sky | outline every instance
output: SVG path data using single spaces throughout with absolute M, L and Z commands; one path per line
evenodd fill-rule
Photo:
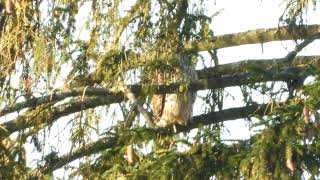
M 278 27 L 279 23 L 279 17 L 282 15 L 285 8 L 285 4 L 278 0 L 245 0 L 241 1 L 227 0 L 218 0 L 214 1 L 207 1 L 209 14 L 213 14 L 218 11 L 222 10 L 218 16 L 214 17 L 211 26 L 214 30 L 215 35 L 220 35 L 241 32 L 243 32 L 260 28 L 269 28 Z M 295 44 L 291 41 L 284 42 L 274 42 L 264 43 L 263 45 L 259 44 L 244 45 L 220 49 L 218 51 L 219 64 L 223 64 L 250 59 L 261 59 L 278 58 L 286 56 L 288 52 L 294 48 Z M 222 139 L 247 139 L 258 129 L 254 129 L 249 130 L 248 125 L 244 120 L 237 120 L 235 121 L 228 121 L 224 123 L 228 129 L 223 130 Z M 320 43 L 318 39 L 302 51 L 299 55 L 319 55 L 320 53 L 319 49 Z M 319 24 L 320 17 L 319 10 L 315 11 L 311 7 L 307 13 L 307 24 Z M 242 106 L 238 99 L 227 98 L 225 102 L 226 106 L 223 108 Z M 241 93 L 239 88 L 230 87 L 226 90 L 235 97 L 242 97 Z M 254 98 L 258 100 L 262 97 L 258 95 Z
M 279 18 L 282 14 L 284 10 L 284 5 L 281 0 L 243 0 L 239 1 L 235 0 L 208 0 L 206 6 L 209 16 L 221 10 L 220 14 L 213 19 L 211 27 L 214 31 L 215 35 L 220 35 L 239 32 L 242 32 L 259 28 L 268 28 L 277 27 L 279 23 Z M 246 45 L 220 49 L 218 51 L 218 56 L 220 64 L 224 64 L 237 61 L 249 59 L 278 58 L 283 57 L 294 47 L 294 43 L 290 42 L 272 42 L 263 44 L 263 51 L 261 44 L 251 45 Z M 227 139 L 248 139 L 255 131 L 256 129 L 248 130 L 248 124 L 243 120 L 226 121 L 225 124 L 227 128 L 223 132 L 222 138 Z M 304 55 L 319 55 L 320 53 L 319 49 L 320 45 L 319 41 L 315 41 L 299 54 Z M 319 11 L 313 11 L 311 7 L 307 14 L 307 24 L 320 24 L 320 15 Z M 70 144 L 63 143 L 63 132 L 61 131 L 58 136 L 50 137 L 56 141 L 51 144 L 62 143 L 56 150 L 63 151 L 58 149 L 60 148 L 70 147 Z M 224 108 L 237 107 L 242 105 L 239 100 L 228 97 L 225 101 L 225 105 Z M 31 145 L 28 145 L 27 152 L 34 156 L 27 160 L 30 165 L 35 165 L 38 154 L 32 150 Z M 242 97 L 239 88 L 227 88 L 227 91 L 235 97 Z M 77 18 L 79 21 L 78 28 L 84 22 L 80 20 L 88 13 L 88 8 L 83 7 L 83 12 Z M 59 120 L 60 123 L 56 124 L 54 128 L 59 129 L 65 127 L 67 121 Z M 57 177 L 63 178 L 64 176 L 63 170 L 59 170 L 54 172 Z M 89 35 L 88 34 L 79 30 L 78 36 L 85 38 Z M 201 109 L 194 108 L 194 114 L 196 115 L 201 113 Z M 105 116 L 111 116 L 113 112 L 111 112 Z M 48 151 L 53 147 L 47 146 Z M 200 91 L 199 94 L 200 95 L 205 93 Z M 197 103 L 201 103 L 198 98 Z M 203 67 L 197 66 L 198 69 Z M 204 56 L 208 57 L 204 52 Z M 63 117 L 67 119 L 71 117 Z M 262 97 L 255 97 L 258 99 Z

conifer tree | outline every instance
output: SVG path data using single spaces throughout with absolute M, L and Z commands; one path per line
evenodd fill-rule
M 297 54 L 312 42 L 320 38 L 320 24 L 307 25 L 305 19 L 307 9 L 319 7 L 316 0 L 285 0 L 286 6 L 277 28 L 256 29 L 231 34 L 215 35 L 213 19 L 219 15 L 220 11 L 208 15 L 206 1 L 180 0 L 136 0 L 132 1 L 122 0 L 62 0 L 56 1 L 2 0 L 0 6 L 0 179 L 54 179 L 56 169 L 66 171 L 70 179 L 80 177 L 84 179 L 231 179 L 300 179 L 305 172 L 313 178 L 319 177 L 320 163 L 320 123 L 319 116 L 320 92 L 319 72 L 320 56 L 301 56 Z M 150 106 L 151 97 L 155 95 L 192 93 L 201 91 L 202 95 L 197 97 L 196 106 L 202 110 L 200 115 L 193 115 L 186 123 L 160 127 L 155 122 Z M 287 40 L 295 41 L 295 48 L 282 58 L 252 60 L 236 59 L 233 63 L 219 64 L 219 49 Z M 251 127 L 260 129 L 249 138 L 228 142 L 221 137 L 225 121 L 244 119 Z M 181 67 L 181 55 L 188 60 L 187 65 L 194 66 L 210 60 L 212 66 L 196 70 L 197 79 L 191 81 Z M 225 98 L 232 96 L 225 90 L 230 87 L 241 88 L 240 106 L 226 108 Z M 315 80 L 307 85 L 304 80 L 311 75 Z M 159 72 L 163 75 L 161 82 L 154 76 Z M 255 99 L 256 93 L 266 98 Z

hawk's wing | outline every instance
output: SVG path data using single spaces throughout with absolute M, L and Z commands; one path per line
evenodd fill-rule
M 164 108 L 165 104 L 165 100 L 166 96 L 165 94 L 156 94 L 152 96 L 151 101 L 151 108 L 153 112 L 154 122 L 155 124 L 160 120 L 163 113 Z M 162 85 L 164 83 L 165 75 L 163 72 L 159 72 L 156 70 L 155 74 L 155 78 L 156 82 L 158 85 Z
M 151 108 L 153 112 L 154 120 L 155 123 L 157 123 L 160 119 L 163 113 L 163 111 L 165 103 L 165 96 L 167 95 L 163 94 L 156 94 L 158 95 L 153 95 L 151 101 Z

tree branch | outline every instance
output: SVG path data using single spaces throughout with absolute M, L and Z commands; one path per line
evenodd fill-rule
M 62 92 L 54 91 L 52 94 L 40 97 L 33 97 L 26 101 L 13 104 L 4 108 L 0 111 L 0 116 L 3 116 L 10 113 L 23 110 L 25 108 L 35 107 L 43 104 L 50 103 L 54 103 L 65 99 L 71 97 L 79 96 L 83 94 L 85 92 L 86 97 L 87 96 L 105 96 L 114 95 L 114 93 L 111 93 L 103 88 L 87 87 L 88 88 L 81 87 L 80 88 L 76 88 L 66 91 Z
M 291 64 L 288 62 L 287 57 L 282 58 L 270 59 L 251 59 L 247 60 L 239 61 L 232 63 L 225 64 L 199 70 L 197 72 L 200 79 L 215 77 L 219 77 L 224 76 L 240 74 L 251 72 L 255 69 L 259 69 L 263 70 L 272 69 L 278 68 L 279 70 L 287 68 L 290 66 L 299 68 L 306 67 L 310 65 L 319 66 L 320 60 L 320 56 L 297 56 Z
M 208 50 L 224 48 L 228 47 L 241 45 L 250 44 L 264 43 L 274 41 L 290 40 L 297 39 L 304 39 L 314 35 L 320 32 L 320 25 L 304 25 L 296 28 L 296 29 L 289 31 L 289 27 L 284 27 L 265 29 L 259 29 L 253 30 L 232 34 L 228 34 L 214 37 L 210 39 L 203 39 L 191 42 L 185 45 L 185 50 L 188 52 L 193 52 L 208 51 Z
M 225 79 L 229 79 L 228 76 L 238 76 L 238 80 L 242 77 L 247 77 L 244 73 L 248 73 L 254 69 L 260 69 L 264 71 L 268 69 L 277 69 L 280 71 L 286 68 L 289 64 L 286 58 L 281 58 L 279 59 L 269 59 L 247 60 L 226 64 L 216 66 L 211 68 L 207 68 L 197 71 L 198 77 L 203 80 L 208 79 L 217 79 L 214 81 L 219 81 L 219 76 L 221 82 Z M 109 91 L 104 88 L 96 87 L 89 87 L 85 89 L 84 87 L 81 87 L 70 90 L 61 92 L 55 92 L 50 95 L 39 97 L 35 97 L 23 102 L 20 102 L 4 108 L 0 112 L 0 117 L 5 115 L 16 111 L 20 111 L 25 108 L 35 107 L 41 105 L 48 103 L 54 103 L 65 99 L 70 97 L 81 96 L 85 90 L 86 96 L 99 96 L 107 98 L 115 96 L 123 96 L 119 94 L 115 95 L 113 92 Z M 320 56 L 297 56 L 293 62 L 292 61 L 292 66 L 301 69 L 301 73 L 304 67 L 311 66 L 309 65 L 319 66 L 320 62 Z M 165 86 L 157 87 L 159 86 L 147 87 L 154 90 L 155 93 L 168 93 L 176 91 L 176 89 Z M 141 91 L 141 87 L 138 85 L 129 86 L 134 92 L 139 94 Z M 220 88 L 228 87 L 227 82 L 223 82 L 212 84 L 215 85 L 220 84 Z M 234 83 L 230 83 L 231 86 L 243 85 L 243 83 L 239 84 Z M 278 78 L 274 80 L 276 81 L 282 80 Z M 256 81 L 252 83 L 259 82 L 260 81 Z M 290 79 L 290 76 L 286 77 Z
M 187 132 L 193 129 L 197 128 L 201 125 L 207 125 L 226 121 L 231 120 L 250 117 L 257 115 L 264 115 L 269 113 L 269 111 L 266 111 L 267 105 L 253 105 L 244 107 L 232 108 L 228 109 L 192 117 L 194 118 L 185 126 L 178 126 L 176 133 Z M 125 137 L 126 141 L 121 141 L 118 135 L 114 133 L 114 135 L 102 138 L 95 142 L 93 142 L 84 147 L 81 147 L 71 153 L 68 153 L 56 159 L 50 163 L 41 168 L 40 171 L 44 173 L 49 173 L 64 166 L 65 165 L 77 159 L 94 154 L 107 149 L 113 148 L 116 146 L 123 146 L 128 145 L 129 142 Z M 161 128 L 159 129 L 149 129 L 150 131 L 154 131 L 154 133 L 161 135 L 171 134 L 172 132 Z M 146 136 L 144 140 L 151 140 L 152 137 Z
M 127 98 L 131 101 L 132 101 L 133 105 L 136 105 L 138 110 L 143 116 L 145 119 L 149 127 L 155 127 L 155 125 L 150 117 L 149 113 L 144 109 L 142 105 L 137 99 L 134 94 L 128 86 L 123 83 L 124 84 L 121 84 L 119 88 Z
M 287 55 L 284 59 L 288 62 L 291 63 L 299 52 L 304 48 L 311 43 L 316 39 L 320 37 L 320 33 L 315 33 L 317 34 L 310 36 L 312 37 L 307 38 L 302 42 L 301 43 L 296 45 L 295 49 L 289 53 Z
M 285 68 L 287 67 L 281 67 L 282 60 L 279 64 L 272 60 L 268 64 L 265 60 L 257 63 L 265 66 L 255 66 L 254 71 L 245 73 L 229 75 L 225 75 L 221 77 L 214 77 L 210 76 L 206 79 L 204 78 L 192 83 L 188 84 L 188 89 L 191 91 L 195 91 L 209 89 L 213 89 L 244 85 L 270 81 L 285 81 L 298 79 L 302 79 L 310 75 L 314 75 L 315 72 L 309 70 L 305 67 L 311 66 L 320 67 L 320 58 L 316 59 L 312 59 L 301 64 L 297 63 L 295 67 Z M 41 115 L 34 117 L 29 114 L 23 115 L 14 120 L 0 124 L 0 136 L 8 135 L 14 132 L 28 128 L 44 122 L 52 123 L 59 118 L 79 111 L 100 106 L 120 102 L 124 100 L 124 97 L 122 93 L 116 94 L 112 94 L 111 92 L 107 92 L 108 95 L 103 95 L 91 98 L 88 98 L 83 101 L 82 100 L 71 102 L 66 105 L 58 106 L 59 107 L 46 108 Z M 151 86 L 150 87 L 138 85 L 134 85 L 128 86 L 134 94 L 139 94 L 142 92 L 152 92 L 161 94 L 172 93 L 177 93 L 181 84 L 177 83 L 169 85 Z M 105 94 L 106 90 L 97 88 L 97 92 Z M 246 71 L 253 68 L 249 66 L 249 67 L 241 71 Z M 91 92 L 95 92 L 93 88 Z
M 103 105 L 111 104 L 113 103 L 120 102 L 125 98 L 120 95 L 112 95 L 114 96 L 102 97 L 103 96 L 87 98 L 83 100 L 79 99 L 75 101 L 68 102 L 65 104 L 54 107 L 48 107 L 44 106 L 31 111 L 28 111 L 24 114 L 11 121 L 5 122 L 0 125 L 0 140 L 4 138 L 17 131 L 19 131 L 35 126 L 45 123 L 49 125 L 51 124 L 61 117 L 65 116 L 84 110 L 97 107 Z
M 185 52 L 192 53 L 235 46 L 249 44 L 264 43 L 274 41 L 288 40 L 305 39 L 309 38 L 320 32 L 320 25 L 303 25 L 305 26 L 300 26 L 293 30 L 289 30 L 289 27 L 283 27 L 267 29 L 258 29 L 239 33 L 222 35 L 213 37 L 210 39 L 205 39 L 197 40 L 187 43 L 184 47 Z M 143 67 L 147 64 L 154 63 L 155 61 L 160 62 L 168 59 L 168 55 L 166 53 L 158 55 L 160 54 L 155 51 L 148 52 L 141 54 L 128 50 L 129 51 L 112 52 L 107 54 L 99 63 L 99 68 L 93 73 L 85 77 L 78 78 L 72 83 L 77 86 L 81 85 L 82 86 L 91 85 L 87 84 L 83 81 L 85 79 L 86 82 L 90 82 L 99 83 L 103 81 L 103 77 L 109 76 L 108 75 L 107 71 L 114 71 L 114 69 L 110 69 L 110 67 L 117 67 L 120 63 L 124 71 L 135 68 L 139 67 Z
M 34 117 L 29 114 L 21 116 L 14 120 L 1 124 L 1 128 L 0 135 L 8 134 L 8 135 L 16 131 L 22 130 L 35 125 L 41 123 L 45 120 L 50 123 L 61 117 L 86 109 L 108 104 L 119 102 L 123 101 L 123 95 L 111 95 L 104 98 L 100 96 L 83 101 L 79 101 L 68 103 L 68 105 L 55 107 L 51 109 L 45 109 L 41 115 Z M 207 89 L 223 88 L 227 87 L 251 84 L 259 82 L 274 81 L 286 81 L 290 79 L 304 78 L 309 75 L 312 75 L 305 68 L 297 67 L 289 68 L 281 70 L 280 72 L 278 68 L 269 69 L 262 72 L 256 73 L 248 73 L 215 78 L 203 79 L 193 83 L 189 84 L 188 88 L 192 91 Z M 158 93 L 165 93 L 176 92 L 179 88 L 181 84 L 174 84 L 167 86 L 166 85 L 155 87 L 151 87 Z M 136 94 L 140 94 L 142 86 L 138 85 L 132 85 L 131 87 L 132 91 Z

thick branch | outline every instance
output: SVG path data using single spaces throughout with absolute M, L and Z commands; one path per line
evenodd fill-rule
M 23 110 L 24 108 L 35 107 L 43 104 L 50 103 L 54 103 L 65 99 L 71 97 L 79 96 L 83 94 L 87 96 L 107 96 L 111 93 L 102 88 L 95 88 L 89 87 L 87 88 L 75 88 L 71 90 L 63 92 L 54 92 L 50 95 L 48 95 L 40 97 L 35 97 L 23 102 L 16 103 L 10 106 L 3 108 L 0 112 L 0 116 L 3 116 L 9 113 L 10 113 Z
M 264 43 L 274 41 L 286 40 L 303 39 L 307 39 L 314 36 L 320 32 L 320 25 L 305 25 L 289 31 L 289 27 L 285 27 L 266 29 L 258 29 L 239 33 L 216 36 L 210 39 L 203 39 L 190 42 L 186 44 L 184 50 L 190 53 L 205 51 L 241 45 L 249 44 Z M 168 59 L 168 54 L 164 53 L 161 54 L 157 51 L 152 51 L 139 54 L 130 50 L 129 50 L 124 52 L 124 51 L 108 53 L 99 63 L 99 67 L 95 72 L 91 74 L 86 77 L 76 78 L 79 81 L 74 81 L 72 84 L 85 86 L 89 82 L 99 83 L 102 82 L 103 78 L 110 76 L 110 71 L 112 72 L 116 70 L 109 67 L 117 67 L 120 63 L 123 69 L 123 70 L 134 69 L 132 68 L 143 67 L 156 62 L 162 62 Z M 83 81 L 85 78 L 85 82 Z
M 61 117 L 65 116 L 84 110 L 97 107 L 103 105 L 115 103 L 123 101 L 123 96 L 119 95 L 112 95 L 114 96 L 102 97 L 97 97 L 87 98 L 83 100 L 72 101 L 62 105 L 54 107 L 39 107 L 39 109 L 32 110 L 27 112 L 26 114 L 22 115 L 11 121 L 6 122 L 1 124 L 0 133 L 0 139 L 8 136 L 14 132 L 26 129 L 35 126 L 45 123 L 49 125 L 51 124 Z
M 102 138 L 95 142 L 91 143 L 84 147 L 82 147 L 76 150 L 69 154 L 69 153 L 62 156 L 54 160 L 53 160 L 51 164 L 48 164 L 40 170 L 44 173 L 49 173 L 64 166 L 65 165 L 75 160 L 101 151 L 107 149 L 111 148 L 117 145 L 118 140 L 118 136 L 114 135 L 115 136 Z
M 265 69 L 261 68 L 255 72 L 231 75 L 228 76 L 204 79 L 188 84 L 188 90 L 193 91 L 208 89 L 212 89 L 251 84 L 260 82 L 275 81 L 284 81 L 302 79 L 313 73 L 313 71 L 309 71 L 305 65 L 289 68 L 280 68 L 276 66 L 270 66 L 273 68 Z M 100 96 L 92 98 L 89 98 L 83 101 L 79 101 L 68 103 L 68 105 L 55 107 L 50 109 L 46 108 L 41 114 L 34 117 L 29 115 L 29 114 L 21 116 L 14 120 L 1 124 L 0 136 L 4 134 L 8 135 L 16 131 L 22 130 L 44 122 L 52 123 L 59 118 L 73 113 L 103 105 L 124 101 L 123 94 L 118 94 L 111 94 L 108 96 Z M 138 94 L 144 91 L 153 91 L 156 93 L 177 93 L 181 84 L 177 83 L 176 84 L 147 87 L 143 87 L 139 85 L 135 85 L 129 86 L 133 93 Z M 319 68 L 319 61 L 312 61 Z
M 286 58 L 281 58 L 279 59 L 267 59 L 249 60 L 241 61 L 229 64 L 219 65 L 215 67 L 203 69 L 197 71 L 199 78 L 204 80 L 207 79 L 217 79 L 214 81 L 224 81 L 224 79 L 230 79 L 227 77 L 234 77 L 238 76 L 238 79 L 242 79 L 240 78 L 249 76 L 243 74 L 259 70 L 264 71 L 268 69 L 272 69 L 280 71 L 289 66 Z M 3 108 L 0 112 L 0 116 L 3 116 L 7 114 L 12 112 L 19 111 L 25 108 L 34 107 L 48 103 L 52 103 L 57 102 L 69 97 L 81 96 L 83 93 L 87 96 L 101 96 L 106 98 L 113 97 L 115 94 L 109 91 L 104 88 L 92 87 L 86 88 L 76 88 L 72 90 L 63 92 L 54 92 L 53 94 L 41 97 L 36 97 L 24 102 L 17 103 L 11 106 Z M 302 72 L 304 67 L 312 65 L 319 66 L 320 62 L 320 56 L 297 56 L 293 62 L 292 67 L 300 68 Z M 147 87 L 154 90 L 155 88 L 155 93 L 164 93 L 173 92 L 177 89 L 173 88 L 168 88 L 171 86 L 163 86 L 158 89 L 158 85 L 153 87 Z M 226 84 L 228 82 L 222 82 L 220 83 L 215 83 L 210 87 L 219 85 L 220 88 L 231 86 L 243 85 L 243 83 L 239 84 L 234 83 Z M 134 93 L 140 93 L 141 87 L 138 85 L 134 85 L 128 87 L 133 89 Z M 281 79 L 278 78 L 274 80 L 283 80 L 283 78 Z M 260 72 L 256 72 L 258 76 Z M 218 77 L 226 77 L 224 78 L 216 78 Z M 255 83 L 260 81 L 254 81 Z M 285 78 L 290 78 L 289 76 Z
M 208 89 L 213 89 L 244 85 L 270 81 L 284 81 L 302 79 L 309 75 L 313 75 L 313 71 L 309 71 L 307 67 L 312 65 L 318 67 L 319 67 L 320 59 L 310 59 L 310 61 L 306 61 L 307 64 L 297 62 L 295 67 L 285 68 L 281 66 L 282 60 L 279 64 L 272 60 L 268 64 L 266 61 L 256 62 L 253 67 L 244 68 L 242 71 L 249 69 L 253 72 L 241 73 L 242 74 L 225 75 L 221 77 L 213 77 L 209 74 L 209 78 L 203 78 L 196 82 L 191 83 L 187 86 L 190 91 L 194 91 Z M 50 109 L 46 108 L 41 114 L 34 117 L 29 114 L 23 115 L 12 121 L 1 124 L 1 128 L 0 135 L 4 134 L 8 135 L 14 132 L 34 126 L 44 122 L 52 123 L 59 118 L 73 113 L 103 105 L 120 102 L 124 100 L 123 93 L 113 94 L 103 89 L 97 89 L 93 88 L 91 92 L 98 92 L 105 95 L 92 98 L 89 98 L 83 101 L 75 101 L 63 106 L 54 107 Z M 156 86 L 144 87 L 140 85 L 134 85 L 128 86 L 134 94 L 141 94 L 141 92 L 151 92 L 163 94 L 166 93 L 177 93 L 181 85 L 182 84 L 176 83 L 176 84 Z M 211 72 L 215 72 L 214 68 Z M 259 66 L 260 63 L 263 66 Z
M 261 29 L 251 30 L 246 32 L 242 32 L 233 34 L 228 34 L 214 37 L 210 39 L 199 40 L 188 43 L 185 46 L 185 50 L 189 52 L 197 52 L 229 47 L 234 46 L 249 44 L 264 43 L 274 41 L 290 40 L 297 39 L 304 39 L 309 37 L 320 32 L 320 25 L 305 25 L 297 27 L 293 30 L 289 31 L 289 27 L 285 27 L 266 29 Z
M 307 67 L 311 65 L 315 66 L 319 66 L 320 64 L 320 56 L 297 56 L 292 63 L 292 64 L 289 63 L 287 57 L 282 58 L 270 59 L 253 59 L 241 61 L 236 62 L 227 64 L 219 65 L 214 67 L 202 69 L 197 71 L 198 75 L 200 79 L 211 77 L 218 77 L 246 73 L 258 70 L 263 70 L 279 68 L 277 69 L 280 71 L 283 69 L 290 67 L 288 66 L 300 68 Z
M 253 105 L 251 106 L 241 107 L 237 108 L 233 108 L 222 110 L 218 112 L 214 112 L 193 117 L 191 121 L 185 126 L 179 126 L 176 133 L 187 132 L 200 126 L 201 125 L 207 125 L 220 122 L 237 119 L 251 117 L 257 115 L 263 115 L 269 112 L 265 111 L 267 105 Z M 63 155 L 59 158 L 55 159 L 52 163 L 47 165 L 40 170 L 45 173 L 49 173 L 64 166 L 65 165 L 77 159 L 81 158 L 85 156 L 91 155 L 107 149 L 113 148 L 116 146 L 123 146 L 127 145 L 128 141 L 120 141 L 118 135 L 114 135 L 102 138 L 95 142 L 91 143 L 84 147 L 82 147 L 74 151 L 74 152 Z M 158 134 L 163 135 L 170 133 L 167 131 L 163 131 L 163 129 L 149 129 L 153 131 Z M 148 135 L 144 140 L 151 140 Z
M 285 60 L 289 62 L 290 63 L 291 63 L 299 52 L 304 48 L 311 43 L 316 39 L 320 37 L 320 34 L 318 33 L 315 34 L 310 37 L 306 39 L 302 42 L 296 45 L 295 49 L 293 51 L 289 52 L 285 58 Z

